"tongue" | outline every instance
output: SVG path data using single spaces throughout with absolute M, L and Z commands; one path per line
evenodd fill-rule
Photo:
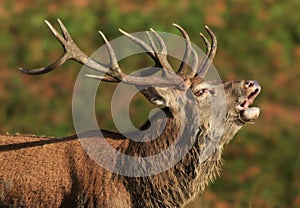
M 237 109 L 241 111 L 246 110 L 248 109 L 249 105 L 251 105 L 253 103 L 253 99 L 246 99 L 243 103 L 238 106 L 237 105 Z

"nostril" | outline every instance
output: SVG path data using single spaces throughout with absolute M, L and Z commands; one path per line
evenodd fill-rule
M 254 86 L 254 81 L 246 81 L 245 86 L 248 88 Z

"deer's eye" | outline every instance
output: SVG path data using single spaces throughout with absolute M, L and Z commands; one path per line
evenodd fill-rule
M 202 88 L 204 89 L 201 89 L 195 92 L 194 95 L 197 97 L 201 96 L 206 92 L 207 92 L 208 89 L 206 88 Z

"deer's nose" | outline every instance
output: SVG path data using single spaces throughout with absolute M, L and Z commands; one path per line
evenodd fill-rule
M 260 88 L 260 87 L 259 83 L 255 80 L 249 80 L 245 81 L 245 85 L 244 83 L 245 88 Z
M 255 96 L 260 93 L 261 89 L 261 87 L 257 81 L 253 80 L 247 80 L 246 82 L 245 80 L 244 87 L 244 88 L 249 96 L 254 96 L 255 94 Z

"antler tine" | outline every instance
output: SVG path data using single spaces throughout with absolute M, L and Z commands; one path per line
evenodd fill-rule
M 198 66 L 198 56 L 194 50 L 193 48 L 193 55 L 197 61 L 197 62 L 193 61 L 193 69 L 195 70 L 191 71 L 191 73 L 187 76 L 190 78 L 195 77 L 193 76 L 197 76 L 197 71 L 199 71 L 199 69 L 203 68 L 203 66 L 207 63 L 208 57 L 209 52 L 210 54 L 211 49 L 211 45 L 207 38 L 202 34 L 204 33 L 200 33 L 200 35 L 206 46 L 206 54 L 203 60 L 200 65 L 200 67 Z
M 166 71 L 164 69 L 163 65 L 164 65 L 161 55 L 160 55 L 156 46 L 153 39 L 148 31 L 146 31 L 146 34 L 150 43 L 152 49 L 155 55 L 155 59 L 156 65 L 157 65 L 161 66 L 162 70 L 163 77 L 164 76 L 166 76 Z
M 195 48 L 192 48 L 191 53 L 191 54 L 193 57 L 192 61 L 193 59 L 193 61 L 191 65 L 191 68 L 192 70 L 189 75 L 186 76 L 190 78 L 195 76 L 197 69 L 199 60 L 198 55 L 194 49 Z
M 105 35 L 100 31 L 99 32 L 99 33 L 102 37 L 103 41 L 104 40 L 106 48 L 110 58 L 110 69 L 112 70 L 107 71 L 107 74 L 116 79 L 120 81 L 126 76 L 122 71 L 119 66 L 116 56 L 112 47 L 110 43 L 107 39 Z
M 46 24 L 54 35 L 62 45 L 64 48 L 64 46 L 66 43 L 66 39 L 63 37 L 61 35 L 52 25 L 49 21 L 45 20 L 45 22 Z M 59 23 L 62 31 L 63 31 L 64 35 L 68 33 L 67 32 L 66 33 L 65 28 L 63 24 L 58 20 Z M 63 28 L 61 27 L 62 25 L 63 27 Z
M 102 38 L 105 43 L 106 48 L 108 53 L 110 57 L 110 61 L 111 65 L 117 65 L 118 63 L 113 49 L 110 43 L 107 39 L 103 32 L 99 31 L 98 31 Z
M 124 74 L 119 66 L 115 53 L 110 43 L 104 34 L 100 31 L 98 31 L 102 38 L 105 43 L 106 48 L 109 56 L 110 62 L 110 70 L 107 71 L 107 73 L 110 77 L 98 75 L 85 74 L 86 77 L 101 80 L 107 82 L 119 82 L 123 80 L 126 75 Z
M 158 34 L 157 32 L 152 29 L 150 29 L 153 34 L 154 34 L 160 45 L 162 49 L 161 55 L 160 53 L 158 53 L 157 47 L 156 47 L 153 39 L 149 33 L 150 32 L 146 31 L 146 34 L 150 43 L 151 47 L 145 42 L 142 40 L 128 33 L 121 29 L 119 29 L 120 32 L 128 38 L 137 44 L 147 52 L 155 62 L 157 67 L 158 65 L 161 66 L 163 69 L 163 74 L 166 75 L 165 69 L 173 71 L 172 67 L 170 65 L 167 61 L 166 58 L 161 57 L 162 54 L 167 54 L 167 49 L 165 44 L 163 40 Z
M 129 39 L 131 40 L 138 45 L 153 59 L 155 63 L 155 66 L 160 66 L 161 68 L 161 64 L 157 58 L 157 54 L 151 45 L 151 48 L 147 43 L 140 39 L 128 33 L 121 29 L 118 30 Z M 150 42 L 153 40 L 149 39 L 149 36 L 146 31 L 146 33 Z
M 165 44 L 165 43 L 160 35 L 152 28 L 150 28 L 150 30 L 154 35 L 158 42 L 161 48 L 161 50 L 160 54 L 165 55 L 167 55 L 167 48 Z
M 156 58 L 154 53 L 151 47 L 146 43 L 142 40 L 128 33 L 121 29 L 119 29 L 120 33 L 121 33 L 138 45 L 146 52 L 147 52 L 154 61 L 156 61 Z
M 179 68 L 177 72 L 181 77 L 185 77 L 185 74 L 187 70 L 188 65 L 187 62 L 189 61 L 191 53 L 192 53 L 192 48 L 190 38 L 188 34 L 183 28 L 176 24 L 173 24 L 182 34 L 185 40 L 186 44 L 186 49 L 184 54 L 183 59 Z M 196 56 L 196 53 L 193 53 L 194 57 Z
M 206 46 L 206 54 L 198 69 L 198 74 L 199 72 L 199 70 L 205 66 L 205 64 L 207 64 L 209 57 L 209 55 L 211 51 L 211 45 L 207 38 L 205 37 L 203 33 L 200 33 L 200 35 Z
M 71 37 L 63 23 L 62 23 L 60 19 L 57 19 L 58 23 L 59 23 L 60 27 L 61 30 L 64 35 L 65 40 L 69 41 L 72 40 L 72 37 Z M 46 20 L 45 22 L 48 23 L 46 24 L 51 26 L 52 27 L 49 27 L 54 29 L 50 23 Z
M 150 28 L 151 33 L 152 33 L 158 42 L 161 48 L 161 52 L 158 52 L 158 50 L 155 45 L 154 41 L 149 33 L 150 32 L 146 32 L 147 35 L 151 45 L 159 62 L 162 67 L 163 76 L 168 77 L 168 75 L 170 72 L 174 74 L 174 70 L 173 69 L 169 63 L 167 59 L 167 48 L 163 39 L 162 38 L 154 29 Z
M 32 75 L 36 75 L 48 73 L 62 65 L 67 61 L 71 59 L 73 59 L 81 64 L 85 65 L 90 68 L 98 71 L 104 73 L 107 71 L 107 67 L 103 64 L 94 61 L 90 59 L 87 55 L 83 53 L 73 41 L 70 35 L 65 27 L 62 22 L 58 19 L 59 25 L 64 37 L 52 26 L 53 25 L 46 20 L 45 21 L 45 22 L 53 34 L 62 46 L 64 50 L 64 51 L 63 55 L 54 62 L 48 66 L 46 67 L 33 69 L 19 68 L 19 70 L 26 74 Z
M 207 31 L 211 39 L 211 45 L 205 36 L 201 33 L 200 34 L 206 45 L 207 49 L 206 57 L 204 59 L 200 65 L 196 75 L 194 76 L 200 76 L 198 77 L 204 78 L 207 73 L 209 68 L 211 65 L 216 53 L 217 49 L 217 39 L 215 35 L 212 31 L 208 26 L 204 26 Z
M 116 79 L 112 77 L 103 76 L 99 75 L 85 74 L 86 77 L 98 80 L 101 80 L 107 82 L 121 82 Z
M 153 39 L 148 31 L 146 31 L 146 34 L 148 39 L 150 43 L 151 49 L 153 51 L 155 55 L 155 59 L 157 60 L 158 49 L 157 48 L 155 44 Z
M 210 43 L 203 33 L 200 33 L 201 38 L 202 38 L 206 45 L 206 47 L 207 53 L 206 51 L 207 55 L 211 49 L 211 44 Z

